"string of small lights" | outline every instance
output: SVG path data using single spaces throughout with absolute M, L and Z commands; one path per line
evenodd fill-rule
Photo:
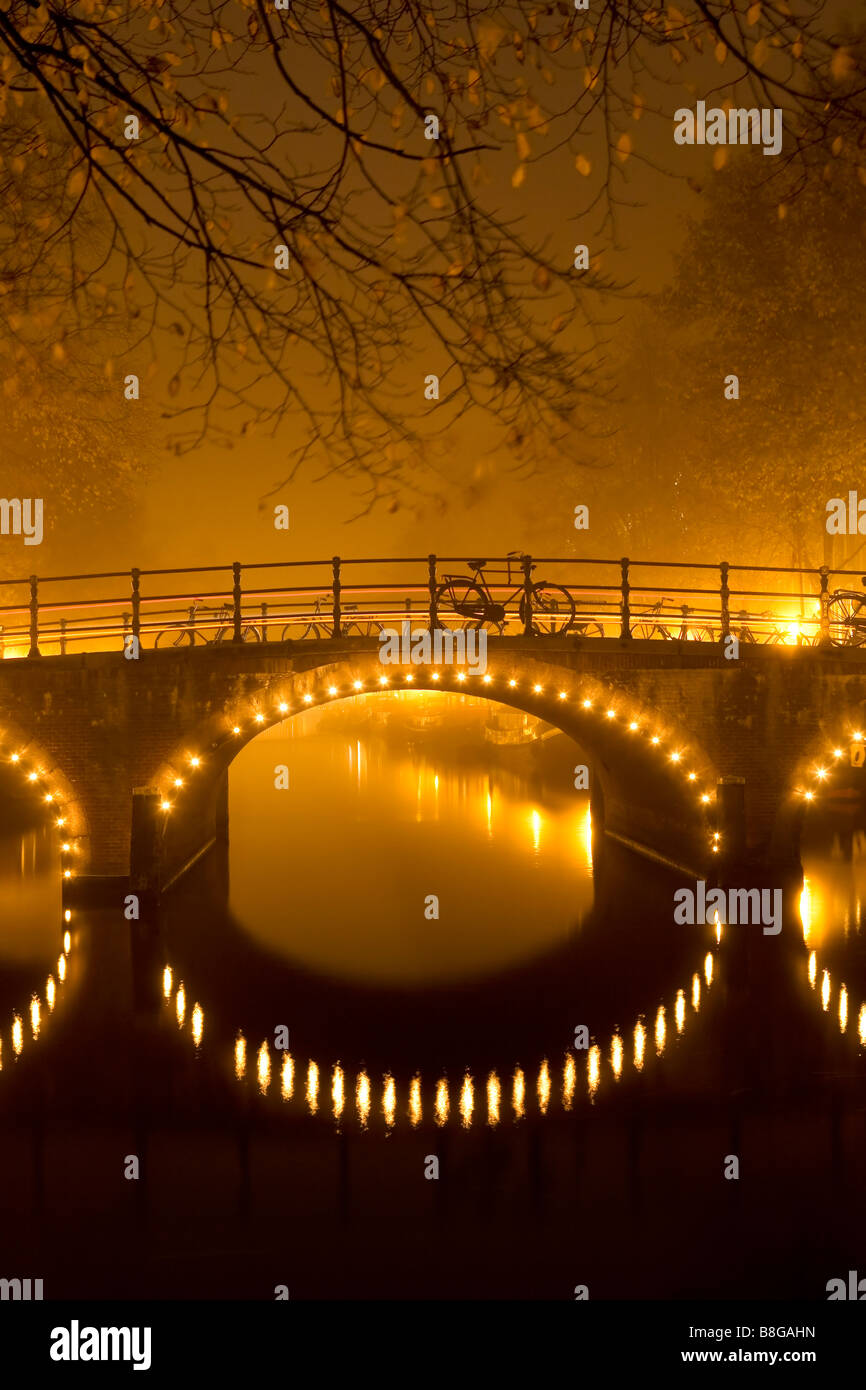
M 31 996 L 29 1011 L 30 1030 L 33 1042 L 38 1041 L 42 1035 L 44 1020 L 43 1003 L 49 1013 L 53 1013 L 59 998 L 59 992 L 66 983 L 69 958 L 72 950 L 73 940 L 70 928 L 73 913 L 68 908 L 64 910 L 64 929 L 61 951 L 56 964 L 56 979 L 54 973 L 48 973 L 43 998 L 35 990 Z M 11 1045 L 15 1061 L 21 1055 L 25 1045 L 26 1033 L 23 1020 L 19 1013 L 14 1012 L 11 1025 Z M 0 1037 L 0 1072 L 4 1067 L 3 1041 Z
M 671 1009 L 660 1003 L 654 1015 L 652 1044 L 658 1058 L 664 1053 L 670 1033 L 670 1016 L 678 1039 L 683 1034 L 689 1014 L 699 1013 L 704 992 L 710 989 L 716 978 L 714 951 L 706 951 L 701 972 L 694 972 L 688 989 L 678 988 Z M 267 1096 L 274 1081 L 274 1068 L 279 1067 L 279 1095 L 282 1102 L 292 1101 L 300 1092 L 298 1063 L 290 1053 L 275 1051 L 276 1062 L 272 1063 L 272 1050 L 264 1039 L 255 1053 L 255 1080 L 261 1096 Z M 205 1013 L 197 1001 L 187 1018 L 187 989 L 182 979 L 176 983 L 174 967 L 165 965 L 162 975 L 162 990 L 165 1009 L 173 1011 L 178 1028 L 191 1039 L 197 1051 L 203 1046 Z M 608 1076 L 618 1083 L 625 1075 L 626 1051 L 623 1035 L 617 1030 L 612 1034 L 604 1051 L 594 1040 L 586 1053 L 586 1088 L 591 1102 L 595 1100 L 604 1077 L 603 1062 L 607 1060 Z M 310 1058 L 304 1076 L 303 1092 L 308 1114 L 315 1117 L 322 1108 L 321 1079 L 324 1069 Z M 354 1089 L 355 1111 L 362 1128 L 366 1128 L 374 1106 L 373 1084 L 363 1068 L 357 1075 Z M 571 1111 L 577 1095 L 578 1064 L 570 1052 L 564 1056 L 559 1083 L 563 1111 Z M 460 1087 L 457 1107 L 462 1128 L 471 1128 L 475 1111 L 475 1083 L 471 1070 L 465 1070 Z M 397 1081 L 388 1072 L 383 1075 L 379 1107 L 387 1129 L 395 1126 L 398 1112 Z M 486 1078 L 487 1124 L 494 1127 L 502 1117 L 502 1084 L 497 1070 L 491 1070 Z M 432 1114 L 436 1125 L 445 1125 L 451 1113 L 451 1088 L 446 1075 L 437 1079 L 432 1096 Z M 331 1069 L 331 1109 L 335 1120 L 342 1120 L 347 1102 L 347 1079 L 344 1069 L 337 1063 Z M 648 1043 L 646 1014 L 639 1015 L 632 1030 L 632 1066 L 638 1074 L 644 1069 Z M 550 1113 L 554 1079 L 546 1057 L 537 1068 L 536 1093 L 540 1115 Z M 417 1071 L 408 1085 L 406 1113 L 413 1128 L 422 1122 L 424 1115 L 423 1082 Z M 527 1073 L 518 1065 L 512 1074 L 511 1103 L 514 1120 L 525 1118 L 527 1107 Z M 249 1047 L 242 1031 L 237 1032 L 232 1053 L 235 1078 L 244 1083 L 249 1069 Z M 722 930 L 717 918 L 715 929 L 717 946 L 721 941 Z
M 294 706 L 283 696 L 260 695 L 243 714 L 230 721 L 224 739 L 212 746 L 217 752 L 225 741 L 256 733 L 288 716 L 344 698 L 390 690 L 419 688 L 468 694 L 481 687 L 479 694 L 493 698 L 498 679 L 489 672 L 479 675 L 444 667 L 420 668 L 419 672 L 403 671 L 366 681 L 357 677 L 341 685 L 330 682 L 305 691 Z M 553 694 L 540 682 L 521 682 L 510 676 L 504 682 L 510 693 L 524 688 L 536 705 L 546 699 L 596 713 L 609 726 L 620 727 L 626 737 L 644 738 L 693 789 L 696 805 L 707 822 L 715 796 L 689 761 L 682 745 L 669 746 L 644 715 L 629 713 L 596 695 L 556 687 Z M 163 974 L 163 994 L 167 1005 L 173 1000 L 178 1027 L 185 1028 L 187 1001 L 183 981 L 174 989 L 172 966 L 166 965 Z M 179 769 L 170 768 L 167 784 L 161 789 L 161 809 L 167 813 L 175 809 L 187 778 Z M 594 1098 L 602 1077 L 602 1050 L 596 1042 L 587 1051 L 587 1088 Z M 562 1070 L 563 1107 L 570 1110 L 575 1092 L 577 1071 L 574 1057 L 567 1055 Z M 271 1059 L 267 1042 L 262 1042 L 255 1057 L 259 1089 L 266 1094 L 271 1082 Z M 310 1114 L 318 1112 L 320 1068 L 310 1059 L 307 1069 L 305 1091 Z M 487 1079 L 488 1123 L 497 1123 L 502 1095 L 498 1074 L 492 1071 Z M 287 1052 L 280 1063 L 280 1089 L 283 1100 L 291 1099 L 295 1089 L 295 1061 Z M 625 1048 L 621 1034 L 613 1033 L 606 1054 L 615 1080 L 622 1076 Z M 474 1106 L 474 1083 L 468 1071 L 461 1086 L 459 1108 L 463 1125 L 469 1126 Z M 372 1085 L 363 1071 L 356 1080 L 356 1106 L 363 1123 L 372 1103 Z M 633 1063 L 638 1072 L 643 1067 L 647 1037 L 643 1015 L 633 1029 Z M 338 1064 L 332 1071 L 332 1103 L 337 1119 L 345 1106 L 345 1076 Z M 539 1066 L 537 1089 L 541 1113 L 547 1113 L 551 1086 L 550 1069 L 546 1058 Z M 434 1109 L 437 1123 L 444 1123 L 450 1108 L 448 1081 L 443 1077 L 437 1082 Z M 382 1107 L 385 1118 L 396 1115 L 396 1082 L 389 1074 L 383 1078 Z M 416 1074 L 409 1091 L 409 1120 L 419 1124 L 422 1114 L 421 1079 Z M 660 1004 L 654 1018 L 654 1036 L 657 1055 L 663 1052 L 668 1028 L 666 1008 Z M 513 1077 L 512 1102 L 516 1117 L 525 1108 L 525 1075 L 519 1067 Z M 204 1028 L 204 1011 L 199 1003 L 194 1004 L 188 1027 L 196 1047 L 201 1046 Z M 240 1081 L 247 1072 L 247 1042 L 240 1032 L 235 1042 L 234 1069 Z M 679 989 L 672 1009 L 677 1035 L 683 1032 L 686 1018 L 686 990 Z M 195 774 L 206 762 L 201 751 L 186 751 L 186 775 Z M 701 976 L 696 972 L 692 977 L 689 992 L 693 1011 L 700 1009 Z M 714 980 L 713 953 L 708 951 L 703 961 L 704 987 L 708 989 Z M 707 829 L 710 851 L 719 852 L 720 833 Z M 717 916 L 715 928 L 717 945 L 721 942 L 722 929 Z
M 224 736 L 211 747 L 218 752 L 225 742 L 252 734 L 291 715 L 344 698 L 390 690 L 409 690 L 419 688 L 419 674 L 425 682 L 420 688 L 491 697 L 504 685 L 509 692 L 522 691 L 536 708 L 548 701 L 594 713 L 610 727 L 618 727 L 627 738 L 643 739 L 690 788 L 704 823 L 710 853 L 721 851 L 721 833 L 709 825 L 715 804 L 715 791 L 694 765 L 680 741 L 668 742 L 645 715 L 632 712 L 585 692 L 556 687 L 553 691 L 538 682 L 519 682 L 515 677 L 499 678 L 489 673 L 479 675 L 446 667 L 420 667 L 418 673 L 405 671 L 364 680 L 357 677 L 345 684 L 324 683 L 304 692 L 294 706 L 282 695 L 268 699 L 267 692 L 258 697 L 241 716 L 228 719 Z M 183 767 L 169 766 L 160 793 L 160 808 L 167 814 L 175 809 L 187 778 L 205 765 L 201 750 L 186 751 Z
M 58 833 L 63 879 L 66 883 L 75 877 L 74 860 L 80 849 L 79 838 L 69 832 L 69 813 L 68 808 L 51 775 L 45 771 L 40 763 L 28 760 L 25 754 L 19 751 L 6 752 L 2 750 L 0 757 L 5 756 L 6 763 L 22 775 L 25 784 L 39 795 L 43 804 L 53 818 L 53 827 Z

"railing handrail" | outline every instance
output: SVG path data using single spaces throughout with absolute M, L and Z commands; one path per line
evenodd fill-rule
M 129 579 L 132 569 L 136 569 L 141 578 L 190 574 L 206 574 L 232 570 L 232 561 L 221 564 L 197 565 L 177 567 L 141 568 L 88 573 L 36 576 L 40 585 L 52 583 L 110 579 Z M 599 565 L 620 568 L 622 557 L 559 556 L 555 557 L 531 555 L 535 566 L 549 564 L 576 566 Z M 318 557 L 311 559 L 299 559 L 242 563 L 243 571 L 270 569 L 290 569 L 333 566 L 333 557 Z M 630 559 L 629 568 L 682 569 L 718 571 L 721 562 Z M 820 577 L 823 567 L 774 566 L 729 563 L 728 571 L 797 575 Z M 428 564 L 429 555 L 340 558 L 341 566 L 372 565 Z M 450 556 L 436 555 L 437 564 L 468 564 L 475 556 Z M 29 586 L 31 575 L 0 579 L 0 587 Z M 864 568 L 848 569 L 830 569 L 830 574 L 840 576 L 859 576 L 866 573 Z M 515 556 L 492 556 L 486 566 L 511 564 L 515 568 Z

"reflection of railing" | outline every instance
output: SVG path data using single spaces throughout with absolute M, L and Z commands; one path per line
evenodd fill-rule
M 514 554 L 490 562 L 451 557 L 294 561 L 100 573 L 0 581 L 0 639 L 4 656 L 32 656 L 88 650 L 114 650 L 134 639 L 140 648 L 206 643 L 289 642 L 331 637 L 376 637 L 384 627 L 489 628 L 492 634 L 540 636 L 564 633 L 581 639 L 662 640 L 693 643 L 723 642 L 732 637 L 745 642 L 794 645 L 858 645 L 866 635 L 866 607 L 861 621 L 854 591 L 830 590 L 831 572 L 721 564 L 534 557 Z

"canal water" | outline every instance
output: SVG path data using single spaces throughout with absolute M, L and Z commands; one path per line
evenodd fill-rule
M 671 904 L 684 876 L 634 856 L 598 832 L 574 770 L 592 755 L 541 723 L 464 696 L 404 693 L 357 697 L 273 726 L 242 750 L 229 770 L 228 832 L 167 897 L 158 922 L 129 923 L 118 906 L 63 913 L 56 848 L 37 802 L 6 768 L 0 825 L 0 1109 L 5 1127 L 0 1182 L 17 1200 L 7 1215 L 7 1252 L 32 1266 L 35 1251 L 59 1295 L 272 1297 L 273 1281 L 289 1284 L 295 1297 L 569 1297 L 582 1282 L 598 1297 L 821 1297 L 825 1281 L 854 1266 L 863 1234 L 863 1049 L 866 1042 L 866 818 L 857 795 L 811 817 L 803 842 L 804 890 L 790 900 L 781 937 L 744 939 L 747 928 L 675 925 Z M 130 1184 L 119 1176 L 130 1153 L 141 1159 L 141 1177 Z M 764 1235 L 746 1268 L 742 1254 L 759 1226 Z M 731 1154 L 743 1165 L 740 1178 L 724 1177 Z

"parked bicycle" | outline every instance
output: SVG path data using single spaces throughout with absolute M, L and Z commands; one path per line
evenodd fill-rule
M 286 624 L 282 631 L 280 641 L 298 641 L 312 638 L 319 639 L 327 639 L 333 636 L 333 612 L 330 600 L 322 598 L 315 600 L 312 617 L 295 619 Z M 340 635 L 344 637 L 360 636 L 364 637 L 375 636 L 382 632 L 384 625 L 377 620 L 366 618 L 347 618 L 346 622 L 341 622 Z M 342 614 L 357 613 L 357 605 L 342 605 Z
M 836 646 L 862 646 L 866 641 L 866 594 L 840 589 L 833 592 L 828 602 L 828 613 L 830 621 L 830 640 Z M 866 586 L 866 576 L 862 576 L 861 585 Z
M 785 623 L 780 620 L 770 611 L 765 611 L 756 616 L 740 609 L 731 625 L 731 633 L 741 641 L 747 643 L 766 645 L 789 645 L 812 646 L 818 641 L 819 632 L 810 633 L 802 630 L 798 623 Z
M 508 619 L 508 606 L 518 599 L 517 611 L 522 624 L 526 622 L 527 590 L 525 581 L 517 582 L 512 576 L 512 567 L 518 566 L 523 557 L 519 552 L 510 552 L 506 559 L 507 566 L 505 587 L 516 586 L 503 600 L 495 599 L 484 571 L 488 563 L 485 559 L 467 561 L 472 574 L 471 578 L 464 575 L 445 575 L 436 592 L 437 613 L 446 622 L 452 614 L 461 619 L 463 628 L 492 628 L 502 635 Z M 580 635 L 603 635 L 603 630 L 597 622 L 576 619 L 576 602 L 567 588 L 546 580 L 533 580 L 529 587 L 528 598 L 531 617 L 531 629 L 534 634 L 573 632 Z
M 659 637 L 667 640 L 716 641 L 715 632 L 711 624 L 693 618 L 693 609 L 688 605 L 678 605 L 672 600 L 662 597 L 648 609 L 634 616 L 637 620 L 632 627 L 632 635 L 636 638 L 652 638 Z M 665 610 L 679 609 L 680 617 L 679 629 L 672 631 L 665 620 Z M 673 619 L 672 611 L 669 618 Z
M 155 647 L 174 647 L 204 645 L 234 640 L 233 604 L 227 603 L 211 609 L 200 599 L 196 599 L 189 609 L 187 619 L 170 625 L 156 634 Z M 245 642 L 260 642 L 263 635 L 254 623 L 241 621 L 241 640 Z M 214 614 L 215 630 L 210 624 L 204 629 L 197 625 L 196 618 L 201 614 Z

